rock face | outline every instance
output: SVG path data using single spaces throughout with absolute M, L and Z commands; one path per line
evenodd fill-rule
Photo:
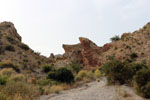
M 81 48 L 81 44 L 79 43 L 80 44 L 70 45 L 63 45 L 63 47 L 65 51 L 65 54 L 64 52 L 63 57 L 67 59 L 71 62 L 77 62 L 82 63 L 82 59 Z
M 108 50 L 109 50 L 112 45 L 111 44 L 107 44 L 102 47 L 98 47 L 97 45 L 87 38 L 81 37 L 79 38 L 80 42 L 79 44 L 71 45 L 63 45 L 63 47 L 65 51 L 64 55 L 63 53 L 63 58 L 66 59 L 67 59 L 67 61 L 71 63 L 72 62 L 77 62 L 83 64 L 84 66 L 91 67 L 96 67 L 101 65 L 101 60 L 99 58 L 100 55 L 104 52 Z
M 121 40 L 108 43 L 101 47 L 98 47 L 97 45 L 87 38 L 81 37 L 79 39 L 80 43 L 79 44 L 71 45 L 63 45 L 63 47 L 65 51 L 61 60 L 59 60 L 60 63 L 67 64 L 65 63 L 69 64 L 72 62 L 77 62 L 81 64 L 83 64 L 84 68 L 91 69 L 96 68 L 102 65 L 108 61 L 110 57 L 114 56 L 115 58 L 120 60 L 123 61 L 127 59 L 131 59 L 130 56 L 133 53 L 137 53 L 138 56 L 142 54 L 143 55 L 136 59 L 137 62 L 147 58 L 148 55 L 150 55 L 149 52 L 149 47 L 148 47 L 150 44 L 149 37 L 150 39 L 150 23 L 149 23 L 139 30 L 132 33 L 125 33 L 121 36 Z M 62 64 L 58 64 L 61 65 L 63 65 Z
M 0 24 L 0 31 L 4 31 L 4 34 L 5 32 L 8 36 L 10 34 L 12 36 L 16 39 L 18 39 L 21 43 L 22 38 L 21 37 L 17 32 L 16 28 L 15 28 L 13 23 L 9 22 L 3 22 L 1 23 Z
M 99 47 L 94 43 L 88 39 L 86 38 L 81 37 L 79 38 L 81 45 L 81 51 L 83 62 L 84 65 L 87 66 L 97 66 L 101 65 L 99 62 L 99 56 L 101 53 L 102 49 Z

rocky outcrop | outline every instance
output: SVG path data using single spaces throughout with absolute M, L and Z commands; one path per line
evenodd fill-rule
M 63 58 L 65 58 L 69 60 L 71 62 L 77 62 L 82 63 L 82 59 L 81 48 L 81 44 L 79 43 L 80 44 L 70 45 L 65 45 L 64 43 L 63 47 L 65 51 L 64 55 L 63 53 Z
M 97 66 L 101 65 L 99 62 L 99 55 L 100 55 L 102 51 L 103 50 L 94 43 L 90 40 L 86 38 L 81 37 L 79 38 L 81 45 L 81 51 L 83 62 L 84 65 L 87 66 Z
M 123 33 L 121 37 L 122 40 L 126 40 L 124 39 L 126 38 L 131 35 L 129 34 L 131 33 Z
M 17 32 L 16 28 L 15 28 L 13 23 L 9 22 L 3 22 L 1 23 L 0 24 L 0 31 L 3 31 L 5 34 L 13 36 L 14 38 L 20 41 L 22 40 L 22 38 Z
M 51 52 L 49 59 L 51 63 L 55 58 L 54 54 L 52 53 Z
M 1 66 L 2 70 L 4 68 L 12 68 L 17 72 L 22 73 L 24 74 L 29 72 L 27 71 L 29 71 L 33 72 L 33 76 L 38 74 L 38 77 L 42 75 L 37 73 L 41 73 L 41 69 L 40 68 L 41 66 L 46 64 L 51 63 L 47 57 L 41 55 L 33 50 L 27 45 L 23 43 L 22 42 L 21 36 L 18 34 L 16 29 L 13 23 L 9 22 L 3 22 L 1 23 L 0 24 L 0 62 L 1 62 L 3 66 Z M 5 63 L 5 67 L 4 65 Z
M 103 52 L 105 52 L 109 50 L 113 45 L 110 43 L 105 44 L 102 48 Z
M 85 66 L 90 67 L 88 66 L 93 67 L 100 66 L 101 64 L 101 60 L 99 58 L 100 55 L 104 52 L 108 51 L 112 46 L 112 44 L 106 44 L 102 47 L 98 47 L 97 45 L 87 38 L 81 37 L 79 38 L 80 42 L 79 44 L 71 45 L 63 45 L 63 47 L 65 51 L 65 53 L 63 55 L 63 60 L 64 58 L 66 62 L 67 61 L 71 63 L 72 62 L 77 62 L 84 65 Z

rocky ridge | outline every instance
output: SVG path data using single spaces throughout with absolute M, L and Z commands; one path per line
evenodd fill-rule
M 8 60 L 19 65 L 22 69 L 26 69 L 36 71 L 35 69 L 42 65 L 43 64 L 50 63 L 57 67 L 62 67 L 70 64 L 73 62 L 81 64 L 87 69 L 94 69 L 101 66 L 102 65 L 106 62 L 107 62 L 109 57 L 112 56 L 123 61 L 124 60 L 133 60 L 136 62 L 142 61 L 146 61 L 148 65 L 149 64 L 150 58 L 150 51 L 149 47 L 150 43 L 149 37 L 150 39 L 150 23 L 148 23 L 142 28 L 132 33 L 123 33 L 120 40 L 108 43 L 101 47 L 97 46 L 97 45 L 87 38 L 81 37 L 79 39 L 80 43 L 72 45 L 68 45 L 64 44 L 62 47 L 64 48 L 65 53 L 62 55 L 57 56 L 57 57 L 53 54 L 48 58 L 45 57 L 40 55 L 29 48 L 23 48 L 21 47 L 26 45 L 22 42 L 22 37 L 18 34 L 16 29 L 15 28 L 13 23 L 9 22 L 2 22 L 0 25 L 0 61 L 8 61 Z M 10 46 L 14 48 L 14 50 L 6 50 L 7 45 L 8 47 Z M 137 56 L 136 58 L 132 59 L 131 56 L 134 52 Z
M 86 38 L 82 37 L 79 38 L 80 43 L 73 45 L 63 45 L 64 50 L 65 52 L 61 57 L 61 59 L 57 59 L 55 63 L 54 63 L 56 66 L 59 65 L 58 67 L 62 67 L 60 66 L 62 65 L 57 63 L 65 63 L 69 64 L 72 62 L 76 62 L 82 64 L 83 64 L 84 68 L 89 69 L 94 69 L 102 65 L 106 62 L 108 61 L 109 57 L 113 56 L 116 58 L 122 60 L 120 61 L 128 60 L 133 60 L 136 62 L 146 61 L 148 65 L 148 63 L 150 59 L 150 55 L 149 51 L 150 51 L 149 47 L 150 43 L 149 36 L 150 38 L 150 23 L 147 23 L 144 27 L 132 33 L 123 33 L 120 40 L 108 43 L 101 47 L 98 46 L 90 40 Z M 133 59 L 131 57 L 131 56 L 133 53 L 137 55 L 137 57 Z

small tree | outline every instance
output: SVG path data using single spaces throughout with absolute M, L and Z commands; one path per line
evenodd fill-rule
M 118 35 L 113 36 L 115 37 L 110 38 L 110 39 L 112 42 L 117 41 L 121 39 Z

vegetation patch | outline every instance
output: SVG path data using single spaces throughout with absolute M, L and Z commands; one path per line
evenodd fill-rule
M 20 70 L 19 66 L 14 64 L 10 61 L 6 61 L 4 62 L 0 62 L 0 69 L 8 68 L 12 68 L 17 72 L 18 72 L 19 74 Z
M 16 44 L 17 42 L 12 36 L 8 36 L 6 37 L 8 41 L 12 44 Z
M 150 69 L 143 69 L 139 71 L 138 71 L 134 77 L 134 86 L 136 90 L 139 95 L 146 98 L 150 98 Z
M 7 81 L 7 77 L 5 76 L 1 76 L 0 74 L 0 85 L 5 85 Z
M 114 59 L 115 60 L 112 60 L 102 66 L 102 69 L 106 76 L 108 81 L 108 84 L 112 84 L 117 83 L 122 84 L 126 83 L 130 83 L 130 82 L 137 71 L 138 71 L 143 68 L 146 68 L 146 65 L 143 63 L 139 64 L 126 62 L 122 62 L 118 60 Z
M 45 64 L 47 65 L 43 65 L 42 68 L 43 72 L 47 73 L 51 71 L 55 71 L 56 70 L 55 67 L 49 64 Z
M 29 50 L 30 49 L 29 46 L 23 43 L 20 45 L 19 46 L 20 48 L 24 50 Z
M 121 40 L 121 38 L 117 35 L 113 36 L 115 37 L 110 38 L 110 39 L 112 42 Z
M 72 63 L 71 65 L 70 63 L 71 70 L 76 73 L 78 73 L 83 67 L 80 65 L 76 63 Z
M 79 72 L 78 73 L 75 78 L 76 81 L 90 81 L 94 79 L 94 73 L 93 75 L 92 71 L 82 70 Z
M 48 78 L 51 79 L 61 82 L 68 83 L 70 83 L 74 81 L 74 77 L 73 73 L 69 70 L 67 68 L 63 67 L 64 68 L 61 68 L 53 72 L 51 72 L 48 74 Z
M 139 56 L 135 53 L 133 53 L 130 55 L 131 59 L 134 59 L 138 57 Z
M 9 51 L 13 51 L 11 52 L 15 51 L 15 50 L 14 46 L 10 45 L 6 45 L 5 48 L 5 50 Z

